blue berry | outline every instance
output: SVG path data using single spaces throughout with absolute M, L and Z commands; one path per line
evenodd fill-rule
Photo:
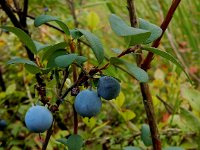
M 7 125 L 6 121 L 4 120 L 0 120 L 0 130 L 3 130 Z
M 120 92 L 120 85 L 118 81 L 114 78 L 109 76 L 104 76 L 99 79 L 97 89 L 98 95 L 102 97 L 107 100 L 115 99 L 119 94 Z
M 90 118 L 98 114 L 100 111 L 102 104 L 101 99 L 95 91 L 89 90 L 84 90 L 82 91 L 76 96 L 74 104 L 75 109 L 78 114 L 83 117 L 88 117 Z
M 30 108 L 27 112 L 25 116 L 25 123 L 28 129 L 33 132 L 37 133 L 41 133 L 47 130 L 51 127 L 53 121 L 53 117 L 51 113 L 46 107 L 42 106 L 34 106 Z

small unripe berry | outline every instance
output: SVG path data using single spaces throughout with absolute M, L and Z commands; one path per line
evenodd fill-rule
M 109 76 L 104 76 L 99 79 L 97 89 L 98 95 L 102 97 L 107 100 L 110 100 L 115 98 L 119 95 L 120 91 L 120 85 L 118 81 L 114 78 Z
M 37 133 L 41 133 L 47 130 L 51 127 L 53 121 L 53 117 L 51 113 L 46 107 L 42 106 L 33 106 L 26 112 L 25 119 L 25 123 L 28 129 L 33 132 Z
M 75 109 L 78 114 L 83 117 L 89 117 L 89 118 L 94 116 L 98 114 L 100 111 L 102 104 L 101 100 L 97 93 L 91 90 L 84 90 L 82 91 L 76 96 L 74 104 Z

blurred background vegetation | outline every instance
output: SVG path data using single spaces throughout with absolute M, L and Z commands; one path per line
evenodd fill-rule
M 161 42 L 160 48 L 176 56 L 182 64 L 194 82 L 194 86 L 190 85 L 185 75 L 176 66 L 157 56 L 153 60 L 151 68 L 149 71 L 150 78 L 149 82 L 156 114 L 158 125 L 163 147 L 172 146 L 179 146 L 185 149 L 195 150 L 200 149 L 200 76 L 200 46 L 199 42 L 200 36 L 200 1 L 196 0 L 182 0 Z M 121 84 L 122 90 L 119 97 L 115 100 L 103 102 L 103 108 L 101 112 L 97 117 L 90 119 L 79 117 L 79 133 L 84 140 L 84 149 L 114 149 L 118 150 L 131 145 L 137 146 L 143 149 L 148 149 L 141 140 L 140 135 L 141 125 L 148 122 L 146 116 L 138 82 L 132 78 L 126 73 L 114 67 L 109 67 L 104 74 L 113 76 L 121 80 Z M 1 29 L 0 34 L 0 70 L 4 80 L 6 89 L 0 88 L 0 119 L 5 119 L 8 125 L 3 131 L 0 131 L 0 149 L 22 150 L 20 149 L 40 149 L 43 141 L 45 137 L 45 133 L 41 134 L 41 140 L 38 134 L 30 133 L 25 126 L 24 121 L 25 112 L 31 105 L 31 98 L 36 104 L 38 101 L 38 96 L 35 90 L 36 81 L 34 75 L 27 73 L 22 65 L 6 65 L 7 61 L 16 56 L 27 58 L 26 51 L 22 44 L 16 36 Z M 112 31 L 108 21 L 109 14 L 115 13 L 123 18 L 129 25 L 129 17 L 125 0 L 74 0 L 74 4 L 78 27 L 89 30 L 100 38 L 104 46 L 106 58 L 118 55 L 111 48 L 117 48 L 124 51 L 127 47 L 126 44 L 122 38 L 116 36 Z M 67 24 L 70 29 L 75 28 L 73 15 L 70 7 L 69 0 L 31 0 L 29 3 L 27 20 L 28 28 L 32 38 L 44 44 L 54 44 L 63 41 L 64 36 L 58 31 L 48 26 L 44 25 L 38 28 L 34 27 L 33 22 L 35 17 L 42 14 L 47 14 L 58 17 Z M 137 17 L 145 19 L 159 26 L 162 22 L 171 4 L 170 0 L 135 0 L 137 11 Z M 73 113 L 72 106 L 66 102 L 61 105 L 59 113 L 57 115 L 58 122 L 55 127 L 53 135 L 48 146 L 48 150 L 55 149 L 65 149 L 63 145 L 55 140 L 65 137 L 69 135 L 73 132 Z M 83 54 L 89 58 L 89 62 L 85 64 L 85 68 L 90 69 L 96 62 L 93 55 L 84 44 L 81 44 Z M 46 83 L 48 96 L 51 101 L 56 101 L 55 90 L 55 80 L 50 80 Z M 0 9 L 0 17 L 1 25 L 12 25 L 9 19 L 2 9 Z M 134 55 L 128 55 L 123 58 L 134 62 Z M 65 86 L 68 87 L 72 84 L 72 80 L 68 79 Z M 15 8 L 12 0 L 7 0 L 11 7 Z M 66 100 L 73 101 L 72 97 L 68 96 Z M 20 1 L 20 6 L 23 6 L 23 1 Z

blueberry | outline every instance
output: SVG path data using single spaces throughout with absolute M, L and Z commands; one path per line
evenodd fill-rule
M 0 120 L 0 130 L 4 130 L 4 129 L 7 125 L 6 121 L 4 120 Z
M 74 104 L 75 109 L 78 114 L 83 117 L 88 117 L 90 118 L 98 114 L 100 111 L 102 104 L 101 99 L 95 91 L 89 90 L 84 90 L 82 91 L 76 96 Z
M 25 118 L 25 123 L 28 129 L 33 132 L 37 133 L 41 133 L 47 130 L 51 127 L 53 121 L 53 117 L 51 113 L 46 107 L 42 106 L 35 106 L 31 107 L 26 113 Z
M 100 78 L 98 82 L 97 89 L 98 95 L 102 97 L 107 100 L 110 100 L 115 98 L 119 95 L 120 91 L 120 85 L 118 81 L 114 78 L 109 76 L 104 76 Z

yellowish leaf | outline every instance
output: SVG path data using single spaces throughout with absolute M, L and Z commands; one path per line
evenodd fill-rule
M 96 132 L 96 131 L 101 129 L 109 123 L 109 121 L 108 121 L 104 123 L 99 126 L 98 126 L 92 130 L 92 133 Z
M 98 25 L 100 21 L 99 16 L 94 12 L 90 12 L 87 17 L 87 21 L 88 27 L 91 29 L 89 30 L 94 30 Z
M 9 95 L 14 93 L 16 89 L 16 84 L 14 83 L 15 84 L 11 84 L 7 87 L 6 91 L 6 95 Z
M 134 118 L 135 118 L 136 114 L 132 111 L 127 109 L 125 110 L 124 110 L 120 113 L 125 120 L 126 121 L 128 121 Z
M 96 122 L 96 118 L 92 117 L 92 118 L 85 117 L 84 116 L 83 121 L 88 127 L 93 128 L 95 126 Z
M 124 96 L 123 92 L 120 92 L 119 96 L 115 99 L 117 100 L 112 101 L 116 104 L 114 105 L 118 105 L 116 106 L 120 108 L 122 105 L 123 105 L 125 100 L 125 96 Z
M 158 106 L 162 104 L 161 103 L 156 96 L 152 96 L 153 104 L 154 106 Z

